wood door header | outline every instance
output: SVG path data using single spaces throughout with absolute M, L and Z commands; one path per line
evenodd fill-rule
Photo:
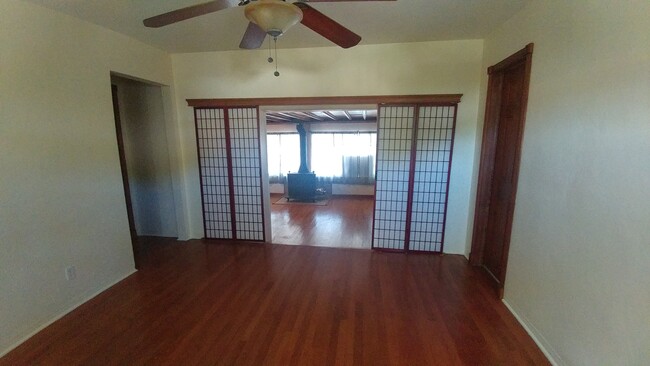
M 188 106 L 197 108 L 204 107 L 251 107 L 264 106 L 287 105 L 343 105 L 366 104 L 409 104 L 446 105 L 455 105 L 461 102 L 462 94 L 433 94 L 431 95 L 394 95 L 372 96 L 351 96 L 329 97 L 290 97 L 268 98 L 240 98 L 194 99 L 187 99 Z
M 529 43 L 522 49 L 496 64 L 487 68 L 489 76 L 494 73 L 499 72 L 508 68 L 525 60 L 528 60 L 528 55 L 532 55 L 534 48 L 534 43 Z

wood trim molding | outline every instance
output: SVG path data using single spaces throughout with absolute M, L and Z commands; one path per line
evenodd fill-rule
M 141 256 L 140 245 L 138 245 L 138 238 L 135 221 L 130 185 L 129 186 L 128 170 L 125 152 L 122 124 L 120 111 L 118 86 L 114 84 L 111 85 L 112 99 L 112 103 L 114 115 L 118 153 L 120 164 L 123 187 L 127 212 L 127 216 L 134 259 L 135 269 L 141 269 Z
M 463 94 L 433 94 L 429 95 L 395 95 L 361 96 L 319 97 L 289 97 L 267 98 L 227 98 L 205 99 L 187 99 L 188 106 L 197 108 L 206 107 L 250 107 L 265 106 L 288 105 L 347 105 L 362 104 L 415 104 L 438 105 L 454 105 L 460 103 Z
M 511 55 L 505 59 L 496 64 L 492 66 L 488 67 L 488 75 L 504 70 L 513 65 L 526 60 L 528 56 L 532 54 L 534 49 L 534 43 L 529 43 L 522 49 Z
M 235 189 L 233 168 L 232 145 L 230 130 L 230 110 L 223 108 L 224 122 L 224 137 L 227 165 L 228 182 L 231 223 L 232 239 L 237 240 L 237 223 L 235 193 Z
M 499 298 L 503 300 L 509 253 L 517 192 L 519 175 L 521 160 L 521 155 L 524 133 L 526 122 L 527 111 L 532 65 L 533 43 L 529 43 L 524 49 L 526 53 L 521 57 L 520 62 L 524 63 L 525 70 L 524 73 L 524 89 L 521 97 L 520 126 L 517 137 L 518 143 L 516 149 L 513 173 L 513 187 L 511 191 L 510 198 L 509 212 L 506 225 L 507 229 L 501 261 L 504 269 L 498 279 L 501 282 L 499 288 L 497 289 Z
M 488 87 L 481 150 L 474 218 L 471 252 L 469 260 L 470 264 L 476 266 L 483 266 L 485 242 L 485 234 L 488 223 L 495 154 L 496 150 L 500 116 L 501 92 L 503 85 L 503 72 L 514 65 L 524 65 L 523 91 L 521 97 L 521 107 L 519 119 L 520 126 L 516 139 L 516 148 L 514 158 L 512 187 L 510 191 L 508 212 L 506 218 L 506 230 L 501 261 L 503 268 L 498 278 L 493 274 L 487 271 L 497 282 L 497 295 L 502 298 L 506 274 L 511 232 L 515 205 L 524 129 L 525 125 L 532 63 L 533 43 L 529 43 L 522 49 L 496 64 L 488 68 Z
M 483 259 L 484 239 L 484 234 L 487 227 L 487 216 L 489 212 L 489 208 L 491 189 L 491 183 L 493 176 L 494 156 L 496 148 L 496 144 L 498 125 L 490 126 L 490 121 L 498 121 L 500 113 L 501 94 L 491 92 L 494 90 L 501 90 L 502 86 L 503 76 L 494 74 L 496 75 L 490 75 L 488 82 L 488 89 L 487 96 L 480 157 L 479 161 L 480 163 L 477 186 L 477 194 L 475 204 L 471 254 L 469 260 L 470 264 L 477 266 L 482 264 Z
M 444 253 L 446 235 L 447 231 L 445 229 L 447 226 L 447 221 L 449 210 L 449 193 L 451 185 L 451 175 L 453 159 L 455 143 L 457 127 L 458 115 L 458 105 L 454 106 L 454 111 L 453 126 L 451 134 L 451 139 L 450 154 L 448 163 L 447 168 L 447 180 L 445 196 L 443 221 L 442 225 L 443 229 L 442 232 L 441 237 L 440 254 Z
M 198 168 L 200 186 L 201 202 L 201 209 L 203 225 L 203 238 L 207 238 L 207 225 L 205 213 L 205 202 L 203 178 L 203 172 L 201 160 L 200 158 L 201 156 L 199 133 L 198 119 L 197 115 L 197 111 L 198 110 L 194 109 L 194 124 L 196 147 L 196 152 L 198 159 Z
M 410 252 L 410 243 L 412 224 L 415 181 L 418 146 L 418 137 L 420 117 L 420 106 L 414 106 L 413 124 L 411 136 L 411 142 L 408 183 L 406 208 L 404 248 L 404 252 Z

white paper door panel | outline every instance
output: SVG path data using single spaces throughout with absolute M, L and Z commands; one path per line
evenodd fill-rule
M 411 147 L 415 112 L 415 107 L 387 107 L 380 107 L 378 123 L 376 189 L 373 234 L 373 248 L 396 250 L 404 250 L 405 239 Z

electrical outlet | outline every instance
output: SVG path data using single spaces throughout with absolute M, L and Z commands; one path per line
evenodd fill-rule
M 76 270 L 75 266 L 68 266 L 70 267 L 66 267 L 65 272 L 66 280 L 68 280 L 68 281 L 76 279 Z

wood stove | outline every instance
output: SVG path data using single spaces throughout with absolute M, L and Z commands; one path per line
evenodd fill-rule
M 300 165 L 298 173 L 289 173 L 287 176 L 287 184 L 288 188 L 287 200 L 308 201 L 315 201 L 316 197 L 316 185 L 317 185 L 315 173 L 309 171 L 307 163 L 306 130 L 300 122 L 296 127 L 300 138 Z
M 289 173 L 287 176 L 288 193 L 287 200 L 306 201 L 315 201 L 317 184 L 315 173 Z

